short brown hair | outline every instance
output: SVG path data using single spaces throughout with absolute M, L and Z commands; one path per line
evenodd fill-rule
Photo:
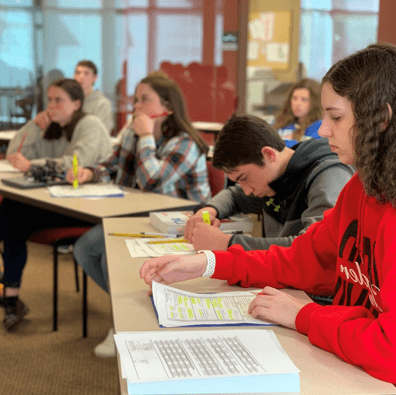
M 80 66 L 87 67 L 91 69 L 94 75 L 97 75 L 98 71 L 96 66 L 92 61 L 88 60 L 81 60 L 76 66 L 76 70 L 78 66 Z
M 286 145 L 275 129 L 264 120 L 258 117 L 249 115 L 247 116 L 232 116 L 226 123 L 220 132 L 216 142 L 212 163 L 213 167 L 223 170 L 228 173 L 241 165 L 250 164 L 255 164 L 259 166 L 263 166 L 262 148 L 268 146 L 280 151 L 284 149 Z

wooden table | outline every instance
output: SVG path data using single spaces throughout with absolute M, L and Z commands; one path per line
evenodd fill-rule
M 149 218 L 108 218 L 103 220 L 105 239 L 114 327 L 116 332 L 166 330 L 166 328 L 160 329 L 151 303 L 147 293 L 149 287 L 139 278 L 139 270 L 145 258 L 131 258 L 123 238 L 106 235 L 110 232 L 156 231 L 149 223 Z M 287 328 L 274 326 L 266 328 L 274 331 L 283 347 L 295 364 L 300 370 L 301 394 L 307 395 L 328 394 L 396 394 L 396 388 L 392 385 L 376 379 L 372 377 L 359 368 L 346 363 L 336 356 L 312 345 L 305 336 Z M 198 293 L 234 291 L 239 288 L 228 286 L 226 282 L 217 280 L 201 278 L 183 283 L 173 284 L 177 288 Z M 121 395 L 127 395 L 127 390 L 126 380 L 122 378 L 120 373 L 120 379 Z M 291 290 L 287 291 L 301 299 L 309 298 L 302 291 Z M 182 330 L 192 330 L 195 328 L 171 328 Z M 202 330 L 212 330 L 203 326 Z M 223 327 L 227 330 L 234 327 Z
M 82 220 L 94 223 L 101 223 L 103 218 L 110 217 L 146 215 L 151 211 L 168 211 L 178 209 L 188 210 L 197 205 L 196 202 L 154 193 L 143 192 L 137 189 L 122 187 L 126 193 L 125 197 L 119 198 L 102 198 L 98 199 L 86 198 L 55 198 L 51 197 L 47 188 L 20 189 L 6 185 L 0 182 L 0 195 L 13 200 Z M 11 177 L 16 177 L 19 173 L 0 173 L 0 178 Z

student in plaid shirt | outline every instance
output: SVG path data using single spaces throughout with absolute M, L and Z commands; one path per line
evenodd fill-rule
M 132 122 L 122 133 L 121 142 L 108 161 L 94 168 L 79 169 L 78 174 L 79 183 L 115 180 L 116 184 L 138 188 L 144 191 L 154 192 L 201 202 L 207 201 L 210 196 L 210 189 L 208 181 L 205 157 L 208 147 L 187 119 L 186 108 L 180 89 L 177 84 L 160 72 L 156 72 L 149 75 L 138 84 L 135 95 L 134 113 Z M 71 169 L 67 176 L 71 183 L 74 178 L 74 174 Z
M 139 188 L 144 191 L 153 192 L 191 200 L 201 203 L 211 198 L 206 165 L 207 145 L 188 121 L 186 107 L 179 86 L 160 72 L 155 72 L 143 79 L 136 87 L 133 119 L 129 126 L 122 131 L 121 142 L 110 159 L 97 167 L 78 168 L 78 183 L 116 180 L 116 184 Z M 79 239 L 74 246 L 74 254 L 77 261 L 88 275 L 103 289 L 108 293 L 107 274 L 107 266 L 105 254 L 103 226 L 97 225 Z M 95 347 L 95 355 L 107 358 L 116 354 L 112 328 L 104 342 Z M 71 169 L 66 176 L 70 183 L 75 177 Z

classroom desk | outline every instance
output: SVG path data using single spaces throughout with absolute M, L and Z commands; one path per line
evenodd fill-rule
M 17 134 L 17 130 L 3 130 L 5 131 L 0 131 L 0 141 L 4 141 L 8 144 L 15 136 Z
M 145 214 L 151 211 L 163 211 L 182 208 L 186 210 L 196 206 L 198 203 L 187 200 L 154 193 L 143 192 L 136 189 L 123 187 L 126 193 L 125 197 L 121 198 L 102 198 L 98 199 L 76 198 L 52 198 L 46 188 L 20 189 L 6 185 L 0 182 L 0 195 L 13 200 L 82 220 L 94 223 L 101 223 L 102 219 L 106 217 L 133 216 Z M 19 173 L 0 173 L 0 179 L 7 177 L 16 177 Z
M 159 328 L 158 323 L 147 292 L 149 288 L 139 277 L 139 270 L 145 258 L 131 258 L 128 251 L 123 237 L 108 236 L 108 232 L 155 231 L 149 223 L 149 218 L 108 218 L 103 220 L 110 287 L 110 292 L 114 327 L 116 332 L 132 331 L 145 331 L 168 330 Z M 344 362 L 336 356 L 314 346 L 309 342 L 307 337 L 287 328 L 274 326 L 263 328 L 274 330 L 282 346 L 300 370 L 301 394 L 305 395 L 332 394 L 396 394 L 396 388 L 392 385 L 376 379 L 372 377 L 359 368 Z M 202 278 L 173 285 L 178 288 L 193 292 L 226 292 L 241 288 L 228 286 L 224 281 Z M 120 379 L 121 395 L 127 395 L 126 380 L 122 378 L 120 373 Z M 308 296 L 301 291 L 289 290 L 291 294 L 307 300 Z M 194 328 L 171 328 L 182 330 L 191 330 Z M 203 326 L 202 330 L 212 330 Z M 223 327 L 227 330 L 233 327 Z
M 192 125 L 195 129 L 202 132 L 215 134 L 217 135 L 223 127 L 224 125 L 223 123 L 213 122 L 193 122 Z

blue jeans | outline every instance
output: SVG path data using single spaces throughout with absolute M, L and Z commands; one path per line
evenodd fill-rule
M 78 264 L 83 268 L 84 272 L 94 280 L 104 291 L 108 292 L 108 277 L 107 264 L 105 252 L 105 246 L 103 226 L 101 225 L 96 225 L 89 231 L 79 238 L 74 245 L 74 256 Z
M 4 270 L 4 283 L 5 287 L 16 288 L 20 288 L 23 271 L 27 261 L 27 249 L 26 242 L 29 236 L 36 231 L 49 228 L 75 226 L 90 226 L 93 224 L 51 212 L 12 200 L 4 199 L 0 205 L 0 240 L 4 240 L 4 250 L 3 254 Z

